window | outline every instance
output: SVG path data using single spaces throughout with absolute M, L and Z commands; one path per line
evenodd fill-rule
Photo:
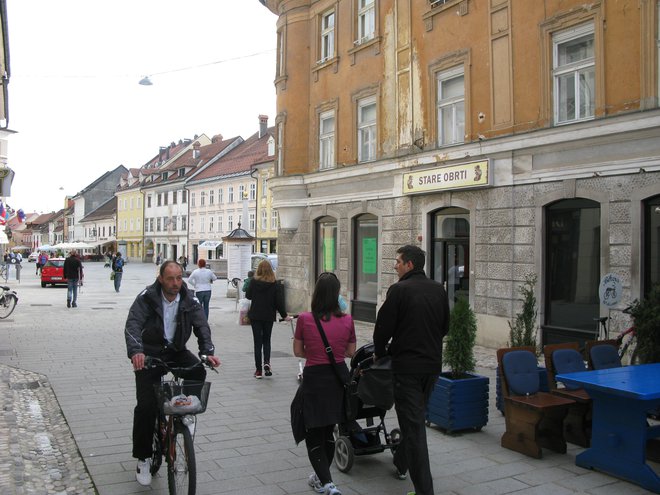
M 273 210 L 271 210 L 271 230 L 275 230 L 275 232 L 278 228 L 278 215 L 277 211 Z
M 178 171 L 178 177 L 184 177 L 185 175 L 185 168 L 179 168 Z
M 157 195 L 157 206 L 161 206 L 162 204 L 162 195 L 163 194 L 159 193 Z
M 193 217 L 192 219 L 191 217 L 189 224 L 190 232 L 195 232 L 194 221 Z
M 268 179 L 267 177 L 263 177 L 261 180 L 261 191 L 262 197 L 266 197 L 267 195 L 267 187 Z
M 182 231 L 186 231 L 187 229 L 187 216 L 183 215 L 181 218 L 181 229 Z
M 276 73 L 277 77 L 281 77 L 285 75 L 285 42 L 284 33 L 281 29 L 277 33 L 277 62 Z
M 210 217 L 209 218 L 209 232 L 213 232 L 214 228 L 214 217 L 212 216 Z
M 161 219 L 159 216 L 156 220 L 156 231 L 159 232 L 161 231 Z
M 283 122 L 278 122 L 277 125 L 277 175 L 280 176 L 283 174 L 283 168 L 284 162 L 283 164 L 284 143 L 283 138 L 284 126 Z
M 600 205 L 592 200 L 577 198 L 558 201 L 545 208 L 545 273 L 546 293 L 545 324 L 543 328 L 543 343 L 554 341 L 560 336 L 565 341 L 593 338 L 595 325 L 593 320 L 599 316 L 600 305 L 598 291 L 600 280 L 600 255 L 601 251 L 600 236 Z
M 360 44 L 373 38 L 375 34 L 375 9 L 374 0 L 358 0 L 358 13 L 357 17 L 358 27 L 358 37 L 355 44 Z
M 130 221 L 130 231 L 134 231 L 135 230 L 134 227 L 134 221 L 132 218 Z
M 181 203 L 186 203 L 187 201 L 187 196 L 186 191 L 185 189 L 181 191 L 182 194 Z
M 316 268 L 316 277 L 323 272 L 336 272 L 338 263 L 337 235 L 338 235 L 337 220 L 332 217 L 322 217 L 316 221 L 316 258 L 315 262 Z
M 163 195 L 163 203 L 164 205 L 168 205 L 168 200 L 169 192 L 164 192 Z
M 322 15 L 321 22 L 321 46 L 319 63 L 325 62 L 334 57 L 335 49 L 334 45 L 335 41 L 335 33 L 334 29 L 335 25 L 335 14 L 334 10 Z
M 252 182 L 250 185 L 249 199 L 252 200 L 256 200 L 256 183 Z
M 230 215 L 228 217 L 228 229 L 229 231 L 233 231 L 234 230 L 233 223 L 233 217 L 234 216 Z
M 141 220 L 138 218 L 136 221 L 136 230 L 140 231 L 141 229 Z M 105 226 L 104 228 L 104 237 L 105 235 Z M 110 230 L 110 229 L 111 228 L 107 229 Z
M 228 189 L 228 202 L 230 202 L 230 203 L 234 202 L 234 191 L 233 186 L 229 186 Z
M 142 205 L 142 200 L 141 202 L 142 198 L 140 197 L 138 197 L 137 202 L 137 208 L 140 209 L 141 209 Z
M 195 207 L 196 206 L 195 202 L 195 198 L 196 194 L 193 192 L 191 192 L 190 197 L 190 205 L 191 207 Z
M 241 200 L 245 199 L 245 188 L 244 184 L 240 184 L 239 187 L 238 201 L 243 201 Z
M 560 124 L 593 118 L 595 105 L 595 71 L 594 36 L 592 23 L 557 33 L 553 35 L 553 52 L 554 108 L 555 122 Z
M 251 231 L 255 231 L 256 227 L 256 220 L 255 213 L 249 213 L 249 230 Z
M 199 232 L 203 233 L 204 231 L 205 233 L 205 217 L 201 216 L 203 217 L 200 217 L 200 223 Z
M 213 205 L 214 203 L 214 191 L 212 188 L 209 192 L 209 205 Z
M 172 194 L 172 204 L 177 204 L 178 196 L 178 191 L 173 191 Z
M 319 119 L 319 169 L 325 169 L 334 168 L 335 164 L 334 156 L 335 140 L 335 120 L 334 109 L 326 112 L 321 113 Z
M 438 145 L 442 146 L 464 142 L 465 130 L 465 100 L 464 71 L 463 66 L 438 73 L 437 78 L 437 93 Z
M 222 232 L 223 230 L 223 218 L 222 216 L 218 216 L 217 223 L 217 230 L 218 232 Z
M 134 209 L 134 198 L 131 197 L 130 200 L 130 208 L 131 210 Z
M 261 229 L 265 231 L 266 230 L 268 230 L 268 217 L 267 212 L 264 208 L 261 212 Z
M 221 189 L 218 189 L 218 203 L 222 203 L 224 202 L 223 195 L 223 188 L 219 188 Z
M 378 221 L 377 217 L 371 214 L 364 214 L 356 218 L 354 225 L 355 231 L 355 252 L 354 276 L 355 284 L 355 299 L 364 302 L 376 304 L 377 300 L 378 276 Z
M 153 196 L 149 195 L 147 197 L 147 208 L 151 208 L 152 204 L 152 197 Z
M 376 102 L 375 95 L 358 101 L 358 162 L 372 161 L 376 159 Z
M 202 191 L 200 195 L 200 206 L 205 206 L 206 200 L 206 192 L 204 191 Z

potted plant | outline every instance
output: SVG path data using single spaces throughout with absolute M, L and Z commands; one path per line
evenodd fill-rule
M 537 274 L 526 274 L 523 284 L 518 287 L 518 292 L 521 296 L 522 304 L 522 308 L 515 316 L 514 321 L 507 321 L 510 329 L 508 347 L 532 346 L 539 352 L 537 338 L 537 322 L 538 308 L 537 301 L 534 290 L 538 279 Z M 500 372 L 498 367 L 496 378 L 496 406 L 503 414 L 504 408 L 501 396 Z M 539 367 L 539 373 L 540 387 L 541 391 L 548 392 L 547 375 L 547 370 L 543 367 Z
M 656 284 L 651 290 L 647 298 L 640 301 L 636 300 L 633 302 L 630 313 L 633 318 L 637 343 L 635 352 L 640 364 L 652 363 L 656 363 L 660 362 L 660 284 Z
M 475 367 L 474 348 L 477 330 L 476 316 L 465 298 L 459 298 L 451 309 L 449 328 L 443 353 L 443 361 L 449 371 L 441 373 L 429 400 L 426 417 L 428 423 L 433 423 L 450 432 L 471 429 L 480 430 L 488 422 L 488 397 L 489 381 L 488 377 L 477 375 L 473 373 Z

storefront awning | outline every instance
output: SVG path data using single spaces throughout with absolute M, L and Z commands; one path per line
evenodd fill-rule
M 199 248 L 208 249 L 213 249 L 217 248 L 221 243 L 222 245 L 222 241 L 207 240 L 198 245 Z

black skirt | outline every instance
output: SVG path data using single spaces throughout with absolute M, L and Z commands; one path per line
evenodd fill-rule
M 308 429 L 338 424 L 344 422 L 344 409 L 343 405 L 344 395 L 344 389 L 337 376 L 331 364 L 305 367 L 303 373 L 303 393 L 304 397 L 303 410 L 305 426 Z M 349 372 L 345 362 L 337 365 L 344 383 L 349 379 Z

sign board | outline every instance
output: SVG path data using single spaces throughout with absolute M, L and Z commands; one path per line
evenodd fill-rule
M 599 286 L 599 296 L 601 304 L 608 307 L 616 306 L 620 302 L 622 295 L 622 282 L 618 275 L 613 273 L 607 273 L 602 279 Z
M 247 277 L 247 273 L 250 269 L 251 257 L 251 244 L 245 243 L 228 243 L 227 250 L 227 279 L 230 280 L 237 278 L 243 279 Z
M 464 164 L 445 167 L 437 167 L 430 169 L 403 174 L 403 194 L 411 194 L 451 189 L 457 189 L 481 187 L 490 185 L 489 179 L 490 175 L 489 167 L 490 163 L 488 159 Z

